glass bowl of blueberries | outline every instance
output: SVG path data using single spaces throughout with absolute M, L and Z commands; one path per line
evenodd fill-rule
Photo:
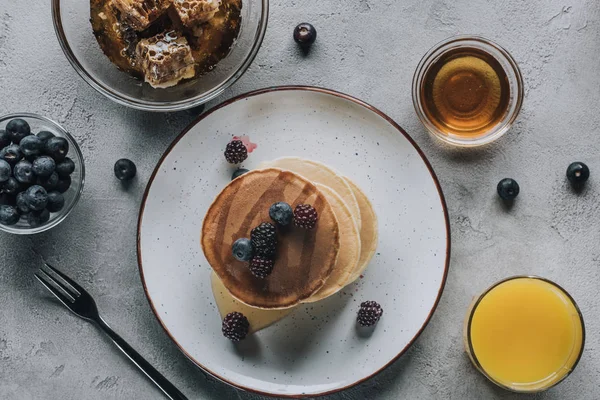
M 54 121 L 39 115 L 23 113 L 7 115 L 0 118 L 0 230 L 15 234 L 33 234 L 45 231 L 57 225 L 65 219 L 79 200 L 84 184 L 85 169 L 82 154 L 74 138 L 62 127 Z

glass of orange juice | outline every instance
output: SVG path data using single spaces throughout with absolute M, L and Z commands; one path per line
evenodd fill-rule
M 506 279 L 495 284 L 474 300 L 470 307 L 465 321 L 464 332 L 466 350 L 476 368 L 495 384 L 511 391 L 528 393 L 543 391 L 557 384 L 567 377 L 575 368 L 582 354 L 585 340 L 585 330 L 583 318 L 577 305 L 571 296 L 560 286 L 543 278 L 531 276 L 519 276 Z

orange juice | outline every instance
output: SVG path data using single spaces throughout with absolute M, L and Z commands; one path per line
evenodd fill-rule
M 465 322 L 465 342 L 468 354 L 476 367 L 494 383 L 507 389 L 520 392 L 535 392 L 545 390 L 561 381 L 573 370 L 582 353 L 585 335 L 583 319 L 573 299 L 559 286 L 549 281 L 534 277 L 514 277 L 496 284 L 476 300 L 471 307 Z

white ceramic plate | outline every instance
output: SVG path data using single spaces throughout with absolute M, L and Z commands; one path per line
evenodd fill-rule
M 438 303 L 446 278 L 450 254 L 449 222 L 443 194 L 430 164 L 409 136 L 387 116 L 370 106 L 349 96 L 323 89 L 302 87 L 281 87 L 258 91 L 232 99 L 206 113 L 179 136 L 162 157 L 147 187 L 140 213 L 138 232 L 138 258 L 143 283 L 153 311 L 169 336 L 194 363 L 217 378 L 244 390 L 283 397 L 315 396 L 343 390 L 375 375 L 403 354 L 425 327 Z M 235 346 L 221 335 L 221 322 L 211 291 L 209 266 L 200 248 L 199 239 L 203 217 L 214 198 L 230 180 L 233 168 L 224 161 L 223 150 L 232 135 L 247 134 L 258 147 L 243 166 L 250 169 L 263 161 L 285 156 L 300 156 L 324 162 L 354 180 L 370 197 L 379 218 L 379 244 L 377 252 L 363 278 L 340 293 L 315 304 L 302 306 L 289 317 Z M 354 325 L 360 301 L 377 300 L 385 310 L 382 319 L 370 336 L 358 331 Z

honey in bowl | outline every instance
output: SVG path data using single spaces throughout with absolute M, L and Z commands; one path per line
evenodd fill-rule
M 485 134 L 502 121 L 508 110 L 511 96 L 509 80 L 506 72 L 500 63 L 488 53 L 476 48 L 456 48 L 441 55 L 429 68 L 425 73 L 421 90 L 421 97 L 423 101 L 423 111 L 431 123 L 442 132 L 460 137 L 476 137 Z
M 549 388 L 566 378 L 575 367 L 582 353 L 585 336 L 583 319 L 573 299 L 559 286 L 549 281 L 534 277 L 516 277 L 496 284 L 476 300 L 469 311 L 465 324 L 465 341 L 467 352 L 476 367 L 493 382 L 504 388 L 519 392 L 538 392 Z

